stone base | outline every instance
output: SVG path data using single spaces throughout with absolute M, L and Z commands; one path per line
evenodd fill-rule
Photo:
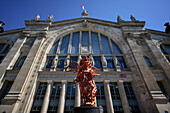
M 85 106 L 81 106 L 83 107 L 76 107 L 74 108 L 72 113 L 103 113 L 103 108 L 101 107 Z

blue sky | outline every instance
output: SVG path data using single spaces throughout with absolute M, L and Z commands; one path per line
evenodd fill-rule
M 53 14 L 54 18 L 53 22 L 54 21 L 67 20 L 67 19 L 80 18 L 81 16 L 82 9 L 81 8 L 81 4 L 85 5 L 85 9 L 89 11 L 90 18 L 95 18 L 110 21 L 117 22 L 117 16 L 119 15 L 121 16 L 123 20 L 130 20 L 130 15 L 133 15 L 137 20 L 146 21 L 146 25 L 145 28 L 162 31 L 164 31 L 165 28 L 164 23 L 166 22 L 170 22 L 170 0 L 0 0 L 1 4 L 0 11 L 1 9 L 0 17 L 0 21 L 4 21 L 6 25 L 4 27 L 5 30 L 10 30 L 25 27 L 24 20 L 30 20 L 34 18 L 38 14 L 40 14 L 40 20 L 42 20 L 47 19 L 48 15 Z

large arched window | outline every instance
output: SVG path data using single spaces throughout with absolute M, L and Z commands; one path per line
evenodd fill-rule
M 162 44 L 160 47 L 162 52 L 165 56 L 169 62 L 170 64 L 170 44 Z
M 110 38 L 104 35 L 97 32 L 87 31 L 77 31 L 79 32 L 75 32 L 68 34 L 61 38 L 55 41 L 55 42 L 51 48 L 48 55 L 47 56 L 47 62 L 45 67 L 47 68 L 51 68 L 52 66 L 52 65 L 56 65 L 54 67 L 59 69 L 64 68 L 65 65 L 68 65 L 68 59 L 69 61 L 69 62 L 81 60 L 79 58 L 84 56 L 88 56 L 94 64 L 94 66 L 100 69 L 102 69 L 104 65 L 110 70 L 115 70 L 115 68 L 117 65 L 117 60 L 121 69 L 127 68 L 124 58 L 124 57 L 120 49 L 116 43 Z M 105 63 L 102 62 L 106 61 L 105 62 Z

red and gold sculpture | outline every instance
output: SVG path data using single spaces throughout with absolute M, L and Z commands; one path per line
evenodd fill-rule
M 68 72 L 73 71 L 74 73 L 78 72 L 77 76 L 78 77 L 74 78 L 74 82 L 79 82 L 80 91 L 81 95 L 81 97 L 83 104 L 82 106 L 95 106 L 96 102 L 95 104 L 95 100 L 97 93 L 97 89 L 93 80 L 93 78 L 97 75 L 97 76 L 101 74 L 100 73 L 98 69 L 93 66 L 91 66 L 91 63 L 87 56 L 86 56 L 82 59 L 81 59 L 80 63 L 74 62 L 70 63 L 70 65 L 66 67 L 65 71 Z M 97 74 L 96 73 L 97 71 Z

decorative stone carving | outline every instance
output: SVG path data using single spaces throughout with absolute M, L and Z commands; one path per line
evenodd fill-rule
M 40 15 L 39 14 L 33 19 L 36 21 L 38 21 L 40 19 Z
M 91 54 L 90 57 L 91 58 L 89 58 L 92 66 L 94 66 L 94 60 Z
M 83 23 L 83 27 L 87 27 L 88 22 L 87 22 L 86 18 Z
M 3 24 L 4 26 L 5 24 L 5 23 L 1 21 L 0 22 L 0 33 L 4 32 Z
M 56 57 L 55 58 L 52 63 L 52 67 L 50 68 L 55 69 L 57 66 L 58 60 L 58 56 Z
M 26 43 L 25 41 L 24 46 L 29 46 L 30 48 L 33 44 L 35 40 L 35 38 L 27 38 Z
M 64 67 L 65 69 L 70 63 L 70 56 L 67 56 L 67 57 L 64 62 Z M 64 71 L 66 69 L 62 70 Z
M 121 20 L 123 19 L 118 15 L 117 20 L 118 23 L 123 21 L 125 20 Z
M 126 33 L 128 32 L 124 33 L 124 37 L 128 38 L 129 37 L 133 38 L 131 37 L 133 37 L 133 33 Z
M 78 61 L 76 62 L 80 63 L 81 58 L 82 60 L 81 55 L 78 56 Z
M 142 39 L 137 39 L 136 42 L 138 46 L 145 46 L 146 44 L 146 42 Z
M 169 34 L 170 32 L 170 27 L 169 22 L 165 23 L 164 26 L 166 26 L 165 33 Z
M 21 39 L 25 37 L 29 37 L 31 35 L 28 33 L 19 33 L 19 38 L 21 38 Z
M 141 33 L 140 36 L 146 39 L 151 40 L 151 35 L 148 33 Z
M 121 70 L 119 64 L 119 60 L 118 62 L 117 57 L 113 57 L 113 59 L 116 69 L 116 71 L 120 72 Z
M 107 62 L 103 54 L 101 58 L 101 59 L 103 67 L 104 72 L 105 71 L 109 71 L 107 69 Z
M 130 21 L 134 21 L 132 22 L 138 21 L 138 19 L 137 21 L 135 17 L 131 15 L 130 19 L 132 20 Z
M 47 20 L 53 21 L 53 15 L 51 15 L 47 17 L 49 18 Z
M 38 33 L 36 34 L 39 39 L 40 37 L 40 39 L 44 37 L 44 38 L 47 37 L 47 33 L 43 32 L 45 33 L 41 32 L 43 33 Z
M 88 17 L 89 16 L 88 11 L 84 10 L 82 13 L 82 17 Z

